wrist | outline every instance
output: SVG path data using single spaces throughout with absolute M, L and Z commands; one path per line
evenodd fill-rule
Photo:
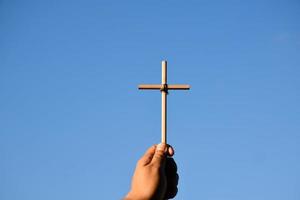
M 137 195 L 131 192 L 129 192 L 125 197 L 123 200 L 152 200 L 149 198 L 141 198 L 141 196 L 139 195 Z
M 130 191 L 125 197 L 123 200 L 137 200 L 137 199 Z

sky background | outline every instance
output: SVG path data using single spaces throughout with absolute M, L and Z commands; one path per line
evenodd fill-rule
M 137 91 L 137 85 L 143 83 L 160 83 L 162 59 L 168 60 L 168 83 L 185 83 L 193 86 L 190 91 L 171 91 L 168 98 L 168 141 L 175 149 L 180 178 L 178 200 L 300 200 L 300 58 L 300 2 L 296 0 L 268 1 L 191 1 L 169 0 L 137 1 L 66 0 L 54 1 L 28 0 L 0 0 L 0 200 L 108 200 L 121 199 L 129 189 L 131 176 L 136 162 L 148 147 L 160 141 L 160 93 L 156 91 Z

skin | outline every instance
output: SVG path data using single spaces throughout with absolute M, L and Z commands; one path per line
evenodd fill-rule
M 177 173 L 177 165 L 172 157 L 174 154 L 174 150 L 171 146 L 161 143 L 161 144 L 150 147 L 137 163 L 136 168 L 134 174 L 132 178 L 131 189 L 124 199 L 125 200 L 164 200 L 173 198 L 176 196 L 178 189 L 177 190 L 178 181 L 179 177 Z

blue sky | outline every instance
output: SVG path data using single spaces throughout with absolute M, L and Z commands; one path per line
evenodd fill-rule
M 128 190 L 135 163 L 148 146 L 160 142 L 160 94 L 156 91 L 137 91 L 137 85 L 141 83 L 160 83 L 161 60 L 167 59 L 169 64 L 168 73 L 168 83 L 185 83 L 193 85 L 191 91 L 169 92 L 168 120 L 169 142 L 175 148 L 180 177 L 178 199 L 221 200 L 283 200 L 300 200 L 300 78 L 300 5 L 299 1 L 180 1 L 176 0 L 150 1 L 103 1 L 89 0 L 33 1 L 0 0 L 0 200 L 63 200 L 67 199 L 80 200 L 120 199 Z

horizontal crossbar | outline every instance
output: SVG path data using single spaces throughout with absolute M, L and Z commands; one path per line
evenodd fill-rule
M 142 84 L 138 86 L 138 89 L 153 90 L 160 90 L 164 88 L 164 85 L 160 84 Z M 183 84 L 181 85 L 175 85 L 169 84 L 171 85 L 167 85 L 167 89 L 170 90 L 188 90 L 190 89 L 190 85 Z

